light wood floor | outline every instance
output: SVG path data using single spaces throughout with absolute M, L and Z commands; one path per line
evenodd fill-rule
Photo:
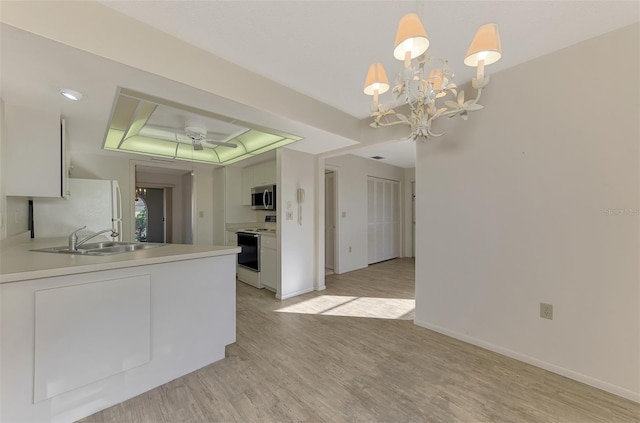
M 640 422 L 640 405 L 554 374 L 413 325 L 411 312 L 406 310 L 414 296 L 413 259 L 399 259 L 371 266 L 367 269 L 328 277 L 326 291 L 312 293 L 281 302 L 274 299 L 273 294 L 238 283 L 237 312 L 237 342 L 227 348 L 226 359 L 89 417 L 84 422 L 350 422 L 567 422 L 575 423 L 602 422 Z M 395 310 L 387 300 L 401 308 L 395 320 L 353 315 L 387 315 Z

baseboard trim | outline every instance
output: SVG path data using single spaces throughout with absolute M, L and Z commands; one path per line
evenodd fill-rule
M 423 321 L 415 319 L 413 324 L 483 348 L 509 357 L 577 381 L 635 402 L 640 404 L 640 393 L 635 392 L 619 386 L 615 385 L 551 363 L 490 343 L 474 337 L 463 334 Z
M 315 288 L 314 287 L 310 287 L 302 290 L 287 294 L 283 296 L 277 297 L 278 299 L 283 300 L 307 293 L 314 291 Z

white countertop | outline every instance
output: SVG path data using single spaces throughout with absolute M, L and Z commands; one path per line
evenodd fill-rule
M 155 248 L 104 256 L 93 256 L 57 253 L 43 252 L 34 252 L 28 250 L 67 245 L 67 238 L 50 238 L 32 239 L 22 236 L 3 241 L 0 250 L 0 283 L 4 283 L 81 273 L 155 264 L 225 255 L 236 254 L 240 252 L 240 248 L 231 246 L 220 246 L 169 244 Z

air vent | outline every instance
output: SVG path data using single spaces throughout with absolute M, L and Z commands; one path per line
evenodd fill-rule
M 384 158 L 384 157 L 376 155 L 377 156 L 373 156 L 370 158 L 377 160 L 385 159 Z

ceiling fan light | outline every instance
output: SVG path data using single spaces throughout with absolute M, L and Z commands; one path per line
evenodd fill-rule
M 424 53 L 429 48 L 429 41 L 425 30 L 416 13 L 411 13 L 402 17 L 398 25 L 394 47 L 394 57 L 399 60 L 405 60 L 406 56 L 405 52 L 410 52 L 410 59 L 414 59 Z
M 464 65 L 476 67 L 480 61 L 484 61 L 484 65 L 488 65 L 497 62 L 501 57 L 502 52 L 499 31 L 497 24 L 493 23 L 489 23 L 482 26 L 478 29 L 472 42 L 465 56 Z

